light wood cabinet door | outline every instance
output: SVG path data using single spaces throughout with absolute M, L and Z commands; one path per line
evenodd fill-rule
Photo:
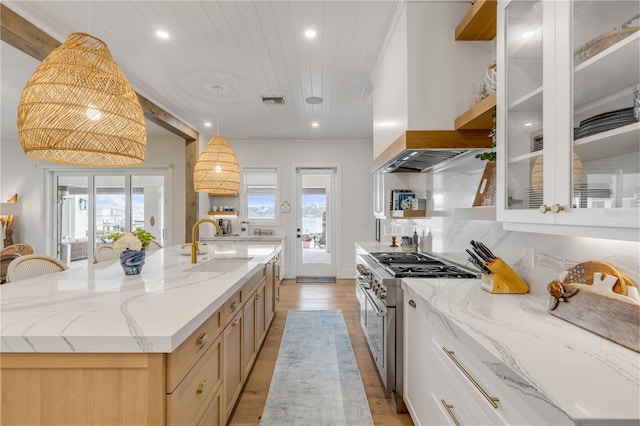
M 256 354 L 256 307 L 257 303 L 256 296 L 256 292 L 249 295 L 246 302 L 243 307 L 242 334 L 242 351 L 243 379 L 248 376 Z
M 271 261 L 265 266 L 266 270 L 265 303 L 265 325 L 267 329 L 270 325 L 274 315 L 274 288 L 275 284 L 274 265 L 273 261 Z
M 224 414 L 223 397 L 223 388 L 221 385 L 216 392 L 212 396 L 209 403 L 204 412 L 202 416 L 198 421 L 197 426 L 213 426 L 224 425 L 223 412 Z
M 266 304 L 265 293 L 266 287 L 263 283 L 258 289 L 255 296 L 256 304 L 255 334 L 256 338 L 256 352 L 258 351 L 262 344 L 266 335 L 266 323 L 267 319 Z
M 236 400 L 240 392 L 243 378 L 242 347 L 242 333 L 243 313 L 241 309 L 224 329 L 223 348 L 223 367 L 224 404 L 225 410 L 225 421 L 230 415 Z

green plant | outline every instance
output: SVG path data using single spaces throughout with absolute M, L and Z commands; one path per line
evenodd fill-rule
M 156 238 L 149 232 L 142 228 L 138 228 L 131 233 L 139 238 L 144 247 L 148 247 L 149 243 Z
M 496 109 L 494 106 L 492 113 L 493 126 L 488 136 L 492 138 L 492 151 L 485 152 L 475 155 L 475 157 L 481 160 L 492 161 L 496 161 L 496 154 L 495 150 L 496 144 Z

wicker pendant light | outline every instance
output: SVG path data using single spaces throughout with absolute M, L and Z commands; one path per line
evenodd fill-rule
M 66 42 L 51 52 L 37 68 L 23 90 L 18 109 L 18 133 L 23 150 L 30 157 L 59 163 L 103 167 L 116 167 L 140 165 L 144 163 L 146 148 L 146 124 L 144 115 L 137 96 L 119 67 L 114 61 L 105 43 L 90 35 L 82 33 L 72 33 Z
M 194 172 L 194 190 L 200 192 L 205 192 L 218 195 L 238 195 L 240 184 L 240 169 L 235 154 L 223 136 L 214 136 L 209 141 L 201 153 L 195 165 Z

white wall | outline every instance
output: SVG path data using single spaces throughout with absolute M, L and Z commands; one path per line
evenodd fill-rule
M 276 235 L 286 235 L 285 277 L 294 277 L 295 253 L 295 200 L 291 198 L 295 191 L 295 177 L 292 173 L 292 165 L 333 164 L 340 164 L 342 175 L 340 209 L 337 220 L 341 222 L 340 227 L 342 231 L 337 237 L 336 245 L 339 255 L 337 262 L 337 275 L 341 278 L 353 278 L 355 264 L 354 241 L 371 241 L 374 237 L 373 217 L 371 212 L 373 200 L 373 180 L 370 170 L 370 159 L 372 155 L 372 141 L 237 141 L 229 140 L 230 145 L 234 151 L 241 167 L 279 167 L 280 203 L 286 200 L 291 204 L 291 213 L 280 215 L 280 223 L 276 226 L 257 226 L 261 228 L 273 228 Z

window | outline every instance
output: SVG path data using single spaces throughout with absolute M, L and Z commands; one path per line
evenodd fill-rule
M 273 224 L 277 223 L 277 211 L 276 207 L 278 202 L 277 191 L 278 172 L 276 168 L 245 168 L 243 172 L 244 192 L 245 205 L 246 207 L 245 216 L 250 222 L 266 224 Z

